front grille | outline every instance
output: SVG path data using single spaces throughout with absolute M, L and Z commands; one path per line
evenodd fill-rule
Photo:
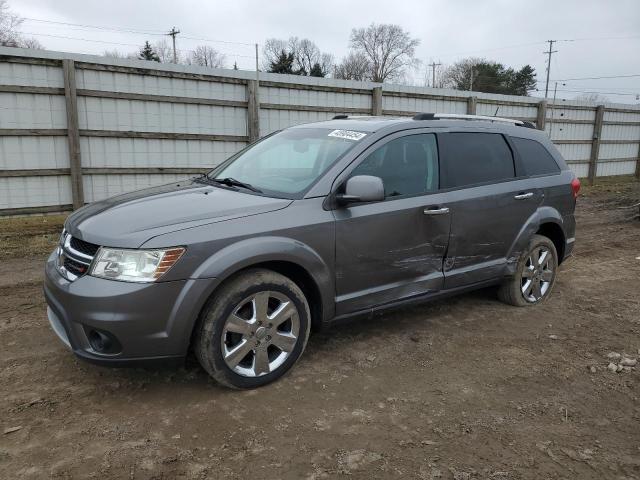
M 86 255 L 93 256 L 98 252 L 96 251 L 100 248 L 99 246 L 82 240 L 71 236 L 70 245 L 73 249 L 82 253 Z
M 58 270 L 62 276 L 68 280 L 73 281 L 84 275 L 88 272 L 94 257 L 100 246 L 73 237 L 65 231 L 63 231 L 58 249 Z
M 71 273 L 77 277 L 84 275 L 88 270 L 88 266 L 79 262 L 73 260 L 68 257 L 64 259 L 64 266 L 67 271 Z

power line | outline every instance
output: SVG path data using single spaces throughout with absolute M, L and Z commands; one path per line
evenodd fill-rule
M 628 75 L 618 75 L 610 76 L 588 77 L 573 78 L 561 79 L 557 79 L 557 81 L 562 81 L 585 80 L 595 80 L 604 79 L 625 78 L 640 77 L 640 74 L 630 74 Z
M 102 30 L 136 34 L 163 36 L 167 35 L 166 31 L 146 30 L 130 28 L 121 28 L 104 26 L 55 21 L 31 18 L 24 18 L 26 20 L 43 23 L 80 27 L 91 29 L 97 29 Z M 203 38 L 195 36 L 186 35 L 182 34 L 181 38 L 214 43 L 241 45 L 254 47 L 255 43 L 238 42 L 232 41 Z
M 54 24 L 59 25 L 80 27 L 92 29 L 97 29 L 101 30 L 114 31 L 126 33 L 131 33 L 149 35 L 153 35 L 162 36 L 167 34 L 161 31 L 150 30 L 146 30 L 123 28 L 112 27 L 93 25 L 73 23 L 31 18 L 24 18 L 24 20 L 42 23 Z
M 588 93 L 595 93 L 613 95 L 634 96 L 638 95 L 635 93 L 631 93 L 609 92 L 603 91 L 589 90 L 567 89 L 558 89 L 558 91 L 563 92 L 567 92 Z

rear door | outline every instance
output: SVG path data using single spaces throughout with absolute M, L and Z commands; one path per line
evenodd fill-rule
M 507 138 L 499 133 L 462 131 L 439 134 L 442 175 L 442 188 L 448 191 L 446 205 L 450 210 L 451 220 L 451 232 L 448 249 L 444 265 L 445 288 L 453 288 L 493 279 L 505 275 L 507 263 L 517 261 L 517 253 L 512 250 L 516 239 L 541 200 L 541 191 L 531 188 L 532 181 L 526 178 L 520 165 L 516 162 L 512 147 Z
M 336 222 L 336 314 L 341 315 L 440 290 L 443 285 L 442 265 L 449 235 L 449 214 L 425 214 L 425 210 L 438 209 L 441 199 L 438 192 L 439 176 L 436 136 L 432 133 L 404 133 L 388 136 L 364 152 L 354 169 L 345 173 L 336 183 L 342 186 L 350 176 L 371 175 L 382 178 L 386 197 L 384 201 L 349 205 L 334 210 Z

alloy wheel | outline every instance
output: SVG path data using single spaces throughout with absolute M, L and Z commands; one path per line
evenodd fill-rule
M 540 301 L 550 289 L 555 274 L 554 269 L 553 255 L 547 247 L 543 246 L 536 246 L 529 254 L 522 273 L 521 282 L 521 289 L 523 297 L 530 303 L 534 303 Z
M 285 362 L 297 344 L 300 330 L 300 322 L 299 313 L 293 301 L 283 293 L 272 291 L 261 291 L 242 300 L 227 318 L 224 325 L 221 338 L 222 346 L 222 355 L 225 363 L 233 372 L 246 377 L 257 377 L 273 372 Z

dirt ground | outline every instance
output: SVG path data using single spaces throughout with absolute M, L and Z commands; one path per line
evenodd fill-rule
M 639 182 L 607 183 L 587 190 L 579 200 L 577 241 L 574 256 L 563 265 L 552 298 L 540 307 L 520 309 L 499 303 L 489 289 L 348 324 L 312 336 L 301 362 L 282 380 L 259 390 L 239 392 L 217 387 L 193 361 L 178 369 L 108 369 L 87 364 L 75 358 L 55 337 L 47 323 L 41 285 L 43 261 L 59 235 L 62 217 L 37 217 L 0 220 L 0 478 L 118 478 L 141 479 L 201 478 L 272 478 L 315 479 L 348 476 L 355 479 L 386 478 L 454 479 L 640 479 L 640 367 L 618 373 L 608 370 L 610 351 L 640 357 L 640 222 L 637 217 L 640 189 Z

